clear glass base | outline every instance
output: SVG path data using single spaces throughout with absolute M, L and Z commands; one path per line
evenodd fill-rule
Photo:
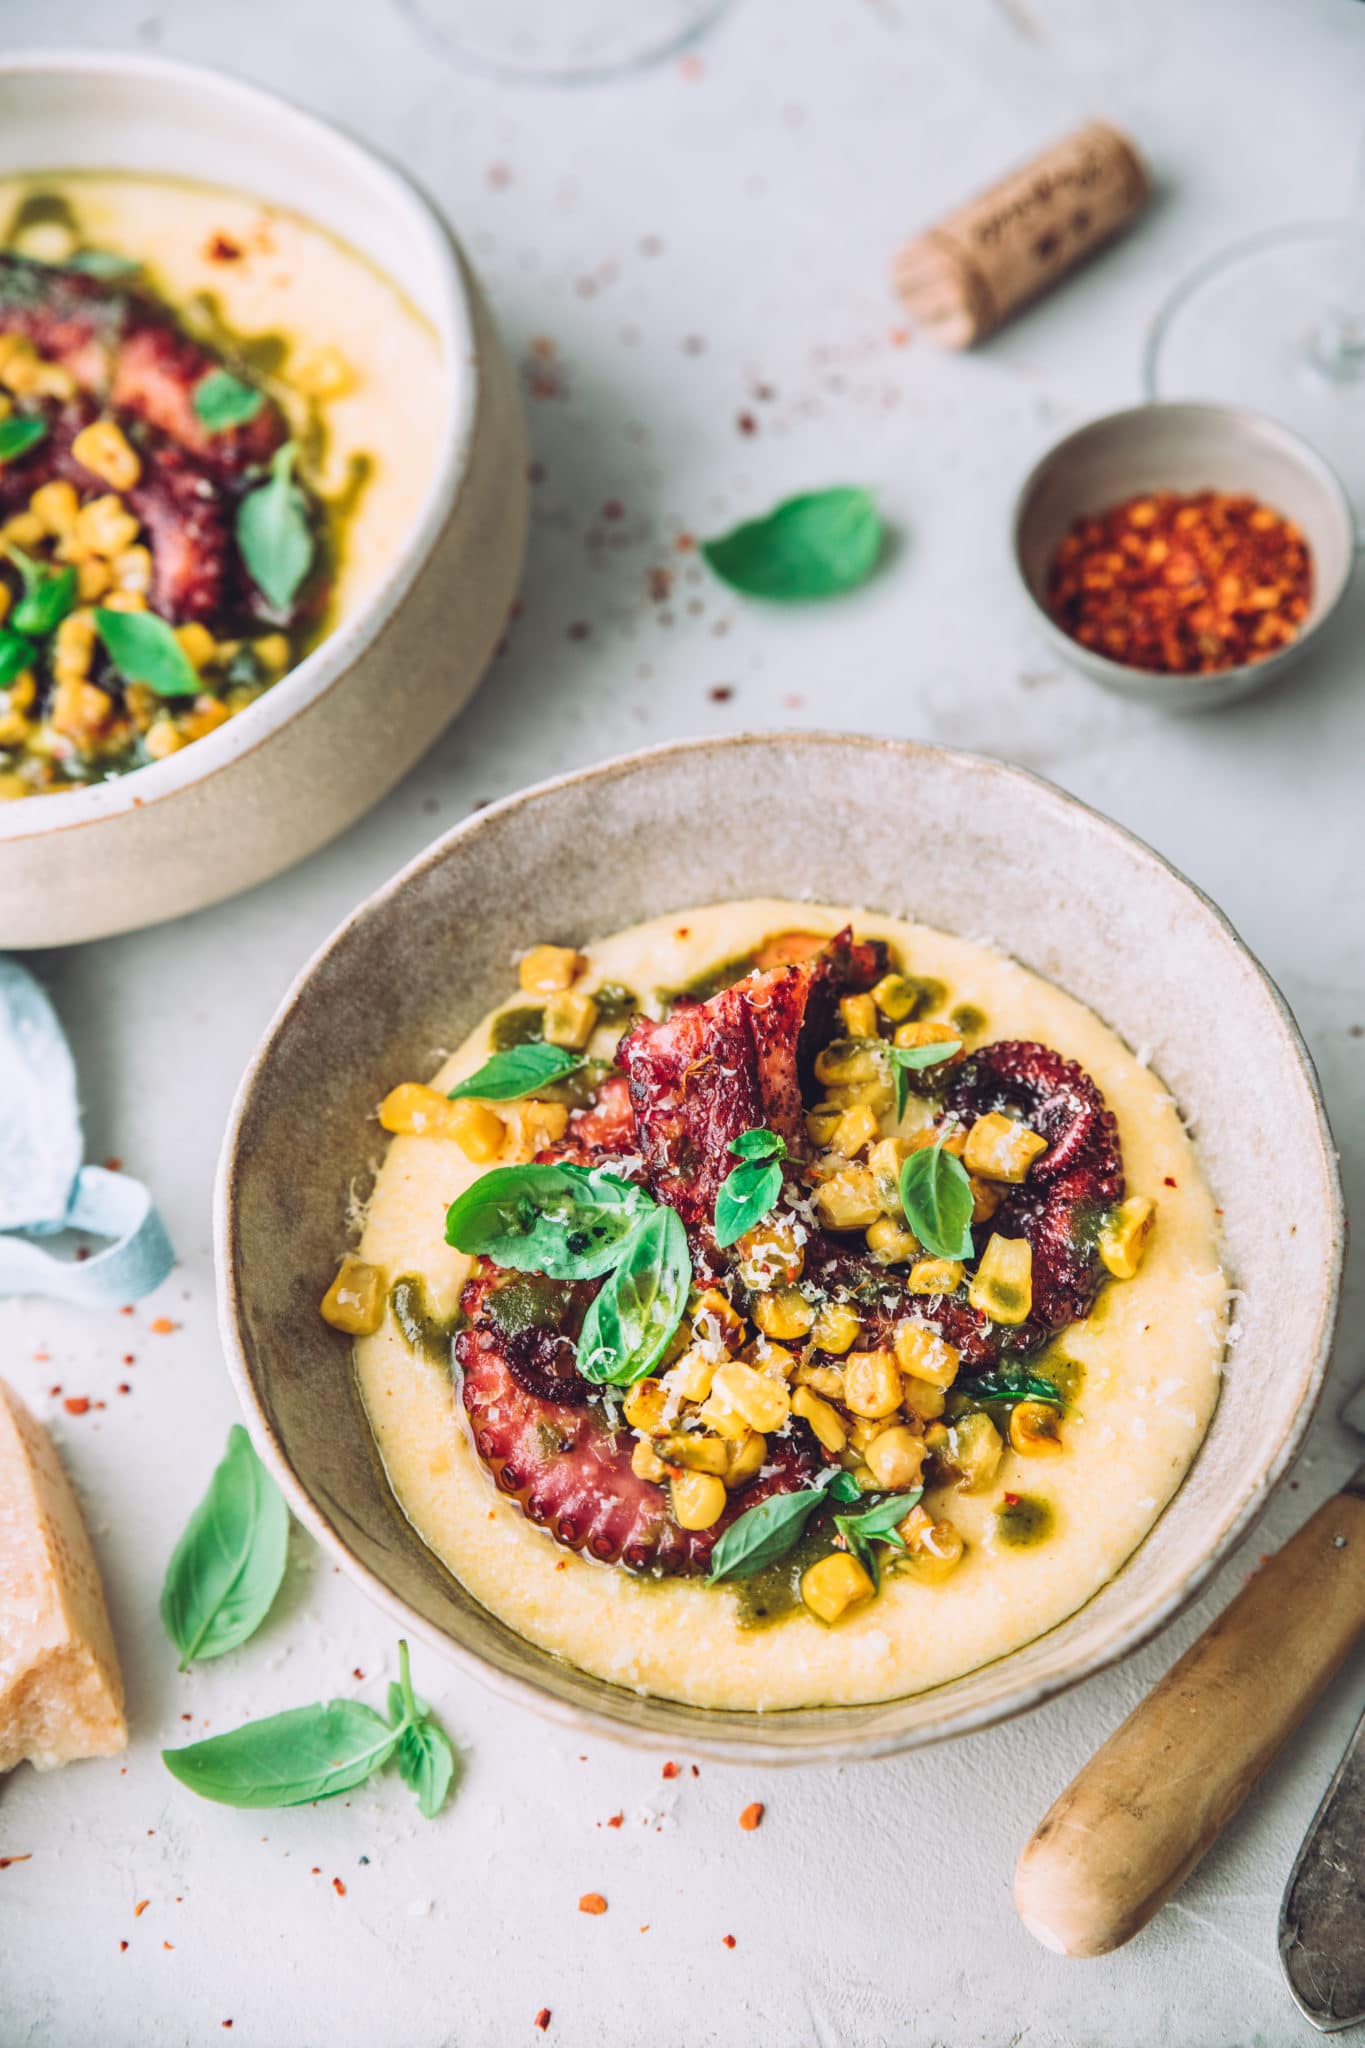
M 680 52 L 704 33 L 729 4 L 729 0 L 399 0 L 402 7 L 427 42 L 452 60 L 503 78 L 550 83 L 589 83 L 657 62 Z
M 1243 405 L 1273 417 L 1312 443 L 1342 478 L 1360 521 L 1365 522 L 1365 333 L 1360 324 L 1365 311 L 1354 282 L 1361 264 L 1360 237 L 1343 223 L 1312 223 L 1264 232 L 1222 252 L 1178 286 L 1157 317 L 1145 351 L 1144 378 L 1148 398 L 1215 400 Z

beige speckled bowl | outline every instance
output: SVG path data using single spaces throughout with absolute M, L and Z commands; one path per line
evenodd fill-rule
M 395 404 L 421 403 L 432 415 L 433 473 L 423 502 L 375 590 L 301 664 L 245 713 L 177 754 L 121 778 L 70 792 L 0 804 L 0 948 L 43 947 L 96 937 L 186 913 L 268 878 L 323 845 L 388 792 L 473 693 L 502 631 L 520 572 L 527 521 L 524 433 L 513 377 L 478 287 L 442 220 L 397 171 L 339 132 L 273 96 L 223 75 L 151 57 L 62 51 L 0 58 L 0 173 L 77 169 L 150 171 L 224 185 L 294 210 L 351 244 L 396 282 L 437 331 L 444 367 L 438 390 L 395 394 Z
M 1051 786 L 1013 767 L 908 743 L 823 735 L 778 735 L 684 743 L 627 757 L 511 797 L 456 827 L 358 910 L 303 971 L 244 1077 L 224 1146 L 216 1218 L 222 1338 L 257 1443 L 305 1525 L 405 1629 L 416 1632 L 497 1689 L 565 1721 L 700 1754 L 782 1761 L 875 1756 L 975 1729 L 1033 1706 L 1134 1648 L 1176 1614 L 1254 1517 L 1298 1448 L 1322 1384 L 1334 1323 L 1345 1229 L 1335 1155 L 1309 1058 L 1284 1002 L 1217 910 L 1143 844 Z M 760 1714 L 700 1710 L 619 1690 L 530 1646 L 478 1605 L 423 1546 L 389 1496 L 354 1387 L 349 1345 L 316 1312 L 346 1237 L 347 1196 L 380 1151 L 372 1109 L 393 1082 L 424 1071 L 505 993 L 514 950 L 547 934 L 577 942 L 679 906 L 767 893 L 861 904 L 999 942 L 1090 1005 L 1135 1048 L 1145 1048 L 1191 1120 L 1223 1215 L 1239 1328 L 1214 1423 L 1185 1484 L 1135 1558 L 1074 1617 L 1018 1652 L 934 1691 L 873 1706 Z M 854 822 L 830 791 L 858 791 Z

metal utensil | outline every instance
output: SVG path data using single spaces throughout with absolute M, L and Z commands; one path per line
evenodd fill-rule
M 1363 1714 L 1309 1829 L 1289 1877 L 1281 1907 L 1279 1930 L 1280 1958 L 1295 2002 L 1308 2020 L 1322 2032 L 1337 2031 L 1365 2020 L 1365 1718 Z M 1363 1385 L 1342 1410 L 1342 1421 L 1365 1437 L 1365 1389 Z M 1363 1485 L 1364 1467 L 1352 1483 Z

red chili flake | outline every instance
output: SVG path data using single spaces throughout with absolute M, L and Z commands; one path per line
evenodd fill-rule
M 746 411 L 739 414 L 736 421 L 737 429 L 742 435 L 751 436 L 758 432 L 758 423 L 753 414 Z
M 38 1349 L 33 1354 L 33 1360 L 38 1363 L 49 1362 L 51 1354 L 45 1349 Z
M 545 2006 L 536 2013 L 533 2024 L 542 2031 L 548 2030 L 551 2017 L 551 2009 Z
M 1212 673 L 1266 658 L 1295 638 L 1307 614 L 1313 591 L 1313 562 L 1300 528 L 1278 512 L 1250 497 L 1205 490 L 1193 493 L 1156 492 L 1131 498 L 1077 521 L 1058 548 L 1048 576 L 1047 610 L 1077 643 L 1129 666 L 1162 673 Z
M 73 1396 L 64 1398 L 63 1405 L 67 1413 L 76 1416 L 85 1415 L 88 1411 L 91 1405 L 89 1397 L 79 1396 Z
M 346 1887 L 342 1879 L 338 1876 L 334 1876 L 332 1882 L 332 1886 L 336 1894 L 340 1897 L 346 1897 Z
M 618 1829 L 622 1827 L 624 1820 L 624 1812 L 618 1812 L 609 1818 L 606 1824 L 609 1828 Z
M 129 1945 L 126 1940 L 120 1940 L 119 1945 L 120 1952 L 126 1952 Z
M 897 327 L 889 330 L 888 339 L 891 346 L 895 348 L 901 348 L 907 346 L 910 340 L 910 331 L 905 328 Z
M 1164 1185 L 1174 1188 L 1177 1187 L 1177 1181 L 1172 1177 L 1168 1175 L 1164 1177 Z
M 150 1899 L 143 1899 L 135 1904 L 134 1909 L 134 1917 L 140 1917 L 150 1904 Z
M 116 1391 L 121 1395 L 126 1395 L 130 1394 L 132 1390 L 130 1384 L 126 1383 L 118 1383 Z
M 590 1892 L 581 1896 L 578 1905 L 578 1910 L 582 1913 L 597 1916 L 607 1912 L 607 1901 L 601 1894 Z
M 663 1764 L 661 1776 L 666 1780 L 673 1779 L 679 1775 L 679 1765 L 675 1762 L 670 1761 Z
M 711 702 L 722 703 L 730 701 L 735 695 L 734 687 L 729 685 L 717 685 L 710 688 L 708 695 Z
M 679 532 L 675 537 L 673 545 L 678 552 L 690 552 L 696 549 L 696 539 L 691 533 L 684 530 Z
M 353 1668 L 353 1678 L 358 1682 L 362 1682 L 365 1677 L 365 1673 L 362 1668 L 357 1666 Z
M 722 1937 L 723 1945 L 732 1950 L 736 1947 L 736 1938 L 731 1934 L 727 1934 Z
M 62 1391 L 61 1383 L 53 1384 L 49 1389 L 49 1398 L 56 1398 L 60 1396 Z
M 123 1354 L 121 1362 L 126 1366 L 133 1366 L 136 1362 L 136 1358 L 135 1354 Z
M 691 1774 L 694 1778 L 699 1778 L 699 1768 L 695 1763 L 690 1766 Z
M 177 1330 L 180 1326 L 170 1318 L 163 1315 L 154 1319 L 149 1326 L 151 1332 L 160 1335 L 170 1334 Z
M 25 1853 L 0 1856 L 0 1870 L 25 1862 L 32 1859 L 33 1852 L 23 1852 Z
M 744 1808 L 739 1818 L 739 1826 L 746 1831 L 754 1831 L 760 1826 L 766 1809 L 762 1802 L 753 1802 Z
M 1014 1506 L 1018 1505 L 1022 1497 L 1017 1493 L 1007 1491 L 1003 1495 L 1003 1501 L 1006 1506 Z
M 211 238 L 204 252 L 208 260 L 218 262 L 233 262 L 241 259 L 243 252 L 240 246 L 221 232 L 217 232 Z
M 119 1312 L 121 1315 L 130 1316 L 135 1313 L 135 1306 L 132 1304 L 125 1304 L 120 1307 Z
M 312 1866 L 309 1873 L 314 1875 L 321 1874 L 321 1866 Z
M 167 1940 L 163 1940 L 163 1949 L 167 1951 L 172 1951 L 174 1946 Z

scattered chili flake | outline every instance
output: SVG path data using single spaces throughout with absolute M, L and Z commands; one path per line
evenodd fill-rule
M 542 2031 L 548 2029 L 551 2017 L 551 2009 L 546 2007 L 540 2009 L 535 2016 L 533 2024 Z
M 694 1762 L 690 1767 L 691 1773 L 694 1778 L 699 1778 L 700 1773 L 699 1768 Z
M 207 260 L 219 262 L 233 262 L 241 259 L 243 252 L 239 245 L 223 233 L 217 232 L 210 239 L 205 250 Z
M 751 436 L 758 432 L 758 423 L 753 414 L 746 411 L 741 413 L 737 416 L 736 425 L 738 430 L 742 435 Z
M 167 1940 L 163 1940 L 163 1950 L 169 1951 L 173 1951 L 174 1945 Z
M 154 1319 L 149 1326 L 152 1333 L 160 1335 L 172 1333 L 180 1326 L 170 1318 L 163 1315 Z
M 0 1870 L 31 1860 L 33 1852 L 27 1852 L 20 1854 L 12 1854 L 0 1857 Z
M 129 1945 L 126 1940 L 121 1939 L 119 1943 L 120 1952 L 126 1952 Z
M 1177 1181 L 1171 1176 L 1164 1176 L 1164 1185 L 1174 1188 L 1177 1187 Z
M 79 1396 L 65 1397 L 63 1404 L 66 1412 L 74 1416 L 79 1416 L 87 1413 L 91 1405 L 89 1397 Z
M 744 1808 L 739 1818 L 739 1826 L 746 1831 L 754 1831 L 760 1826 L 765 1812 L 764 1804 L 760 1802 L 753 1802 Z
M 136 1362 L 135 1354 L 124 1354 L 122 1357 L 122 1363 L 126 1366 L 133 1366 Z
M 353 1668 L 353 1678 L 358 1682 L 364 1681 L 365 1676 L 365 1671 L 358 1666 Z
M 596 1916 L 603 1914 L 607 1911 L 607 1902 L 601 1894 L 590 1892 L 581 1896 L 578 1905 L 578 1910 L 582 1913 Z
M 332 1886 L 336 1894 L 340 1897 L 346 1897 L 346 1887 L 344 1882 L 339 1876 L 335 1876 L 332 1881 Z
M 150 1899 L 143 1899 L 136 1903 L 134 1907 L 134 1917 L 140 1917 L 150 1904 Z
M 49 1362 L 51 1354 L 45 1349 L 37 1349 L 33 1354 L 33 1360 L 38 1363 Z
M 130 1384 L 126 1383 L 118 1383 L 116 1391 L 121 1395 L 126 1395 L 130 1394 L 132 1390 Z
M 49 1397 L 55 1399 L 61 1395 L 62 1389 L 60 1383 L 55 1383 L 49 1389 Z
M 1022 1496 L 1017 1493 L 1006 1491 L 1003 1495 L 1003 1501 L 1005 1505 L 1010 1507 L 1017 1506 L 1021 1500 Z
M 736 1947 L 736 1938 L 731 1934 L 727 1934 L 722 1937 L 723 1945 L 732 1950 Z
M 1054 621 L 1081 645 L 1130 667 L 1165 673 L 1211 673 L 1267 658 L 1294 638 L 1306 617 L 1313 590 L 1313 562 L 1300 528 L 1282 514 L 1250 497 L 1205 490 L 1193 493 L 1157 492 L 1132 498 L 1077 521 L 1060 544 L 1048 574 L 1047 608 Z
M 619 1811 L 617 1813 L 609 1817 L 606 1824 L 609 1828 L 618 1829 L 623 1826 L 624 1818 L 624 1813 Z
M 729 702 L 736 695 L 733 686 L 721 684 L 712 686 L 708 693 L 710 701 L 717 703 Z
M 690 532 L 680 531 L 674 538 L 674 548 L 680 552 L 692 552 L 696 546 L 696 539 Z

